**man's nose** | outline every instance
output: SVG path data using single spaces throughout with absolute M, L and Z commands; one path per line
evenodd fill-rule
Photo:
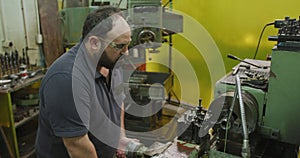
M 122 55 L 126 55 L 126 57 L 129 53 L 128 46 L 124 47 L 121 53 Z

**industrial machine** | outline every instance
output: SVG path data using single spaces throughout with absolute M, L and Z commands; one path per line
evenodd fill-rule
M 133 62 L 139 66 L 138 63 L 144 63 L 146 59 L 146 51 L 153 53 L 159 52 L 157 50 L 166 39 L 164 39 L 164 36 L 168 37 L 173 34 L 183 32 L 183 16 L 175 13 L 163 7 L 161 0 L 126 0 L 118 1 L 114 0 L 96 1 L 93 0 L 90 7 L 86 7 L 64 8 L 59 11 L 59 17 L 62 35 L 63 45 L 64 48 L 69 48 L 74 45 L 78 42 L 81 36 L 81 29 L 86 16 L 88 13 L 93 11 L 100 7 L 107 5 L 116 6 L 123 10 L 126 18 L 131 27 L 132 33 L 132 40 L 129 46 L 131 48 L 129 52 Z
M 212 102 L 208 110 L 198 108 L 198 112 L 194 112 L 194 115 L 186 115 L 194 119 L 184 119 L 182 126 L 188 124 L 193 127 L 180 135 L 179 139 L 200 145 L 199 153 L 198 157 L 225 157 L 234 158 L 238 157 L 269 158 L 296 158 L 299 149 L 300 139 L 300 129 L 297 122 L 300 118 L 298 113 L 300 109 L 299 103 L 300 85 L 299 67 L 300 51 L 300 24 L 299 20 L 287 18 L 283 20 L 277 20 L 273 23 L 275 27 L 279 29 L 277 36 L 270 36 L 268 40 L 277 41 L 277 45 L 273 48 L 271 61 L 266 61 L 250 59 L 243 60 L 232 55 L 228 55 L 229 58 L 241 61 L 238 65 L 234 67 L 232 72 L 225 76 L 216 83 L 215 88 L 215 98 Z M 204 139 L 208 132 L 211 139 Z M 206 129 L 213 127 L 210 132 Z M 198 114 L 205 113 L 205 117 Z M 189 133 L 197 133 L 197 136 L 191 134 Z
M 132 33 L 132 40 L 129 46 L 129 55 L 125 59 L 125 63 L 130 66 L 124 66 L 124 77 L 126 98 L 124 102 L 125 106 L 125 128 L 130 131 L 134 131 L 135 133 L 128 132 L 126 135 L 138 138 L 146 144 L 151 144 L 160 137 L 160 141 L 166 142 L 171 140 L 177 135 L 166 132 L 166 133 L 159 132 L 156 134 L 149 134 L 153 131 L 161 127 L 158 122 L 162 117 L 162 108 L 170 94 L 172 90 L 173 82 L 173 75 L 171 71 L 171 64 L 172 52 L 160 52 L 158 49 L 162 44 L 164 42 L 169 42 L 171 49 L 172 43 L 171 36 L 176 33 L 179 33 L 183 31 L 183 17 L 164 8 L 160 0 L 127 0 L 127 9 L 124 13 L 126 14 L 126 18 L 131 27 Z M 146 58 L 151 53 L 165 53 L 169 54 L 169 72 L 148 72 L 146 68 Z
M 178 119 L 177 130 L 178 137 L 167 148 L 153 156 L 147 155 L 148 148 L 146 148 L 142 145 L 135 145 L 136 148 L 128 148 L 132 157 L 149 157 L 158 158 L 169 157 L 202 158 L 238 158 L 242 157 L 251 158 L 297 158 L 300 142 L 300 129 L 297 122 L 300 118 L 298 113 L 300 109 L 298 98 L 300 93 L 299 61 L 300 57 L 300 21 L 295 19 L 291 19 L 287 17 L 283 20 L 277 20 L 273 23 L 275 27 L 279 29 L 277 36 L 270 36 L 268 40 L 277 41 L 277 45 L 273 48 L 271 61 L 267 61 L 251 59 L 241 59 L 232 55 L 228 55 L 229 58 L 240 61 L 240 63 L 234 67 L 232 72 L 220 79 L 215 85 L 215 97 L 208 109 L 202 108 L 200 99 L 198 107 L 186 107 L 187 111 Z M 181 145 L 185 143 L 185 148 Z

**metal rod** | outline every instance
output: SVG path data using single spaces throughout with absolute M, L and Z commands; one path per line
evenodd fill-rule
M 243 102 L 241 87 L 240 77 L 237 73 L 235 76 L 237 92 L 238 92 L 238 97 L 240 106 L 240 110 L 242 123 L 244 139 L 243 138 L 242 154 L 241 152 L 242 156 L 243 157 L 247 158 L 250 157 L 250 150 L 249 145 L 248 132 L 246 119 L 245 108 Z
M 1 20 L 2 30 L 2 34 L 4 38 L 3 37 L 2 41 L 8 40 L 6 35 L 6 31 L 7 31 L 5 26 L 4 23 L 4 12 L 2 8 L 3 6 L 2 7 L 3 4 L 2 3 L 4 2 L 0 1 L 0 10 L 1 18 L 0 16 Z
M 38 0 L 35 0 L 34 6 L 35 8 L 36 19 L 37 27 L 37 31 L 38 35 L 41 33 L 40 28 L 40 24 L 39 13 Z
M 25 38 L 25 40 L 26 52 L 28 48 L 28 35 L 26 23 L 25 13 L 24 8 L 24 4 L 23 0 L 21 0 L 21 7 L 22 13 L 23 23 Z

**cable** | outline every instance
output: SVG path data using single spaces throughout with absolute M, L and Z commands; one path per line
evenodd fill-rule
M 163 5 L 163 9 L 164 8 L 171 2 L 169 0 L 167 3 Z
M 64 9 L 64 0 L 62 0 L 61 3 L 61 9 Z
M 119 8 L 123 0 L 120 0 L 118 6 Z
M 224 152 L 226 152 L 227 144 L 228 133 L 229 127 L 229 123 L 232 116 L 233 111 L 236 99 L 237 99 L 237 89 L 235 89 L 235 90 L 232 102 L 231 103 L 230 110 L 229 108 L 229 113 L 226 125 L 224 143 Z
M 264 31 L 266 27 L 272 25 L 276 23 L 273 22 L 271 23 L 266 24 L 262 30 L 261 34 L 260 35 L 256 49 L 253 59 L 255 59 L 258 52 L 258 50 L 262 36 Z

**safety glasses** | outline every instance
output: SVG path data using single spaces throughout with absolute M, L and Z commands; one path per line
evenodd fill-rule
M 100 37 L 97 37 L 98 39 L 110 44 L 107 45 L 114 49 L 118 51 L 123 49 L 129 45 L 130 43 L 130 41 L 127 43 L 116 44 L 114 41 L 110 42 L 107 41 Z
M 115 42 L 111 42 L 110 44 L 109 42 L 109 46 L 112 48 L 116 49 L 118 51 L 123 49 L 129 45 L 131 43 L 129 42 L 125 44 L 116 44 Z

